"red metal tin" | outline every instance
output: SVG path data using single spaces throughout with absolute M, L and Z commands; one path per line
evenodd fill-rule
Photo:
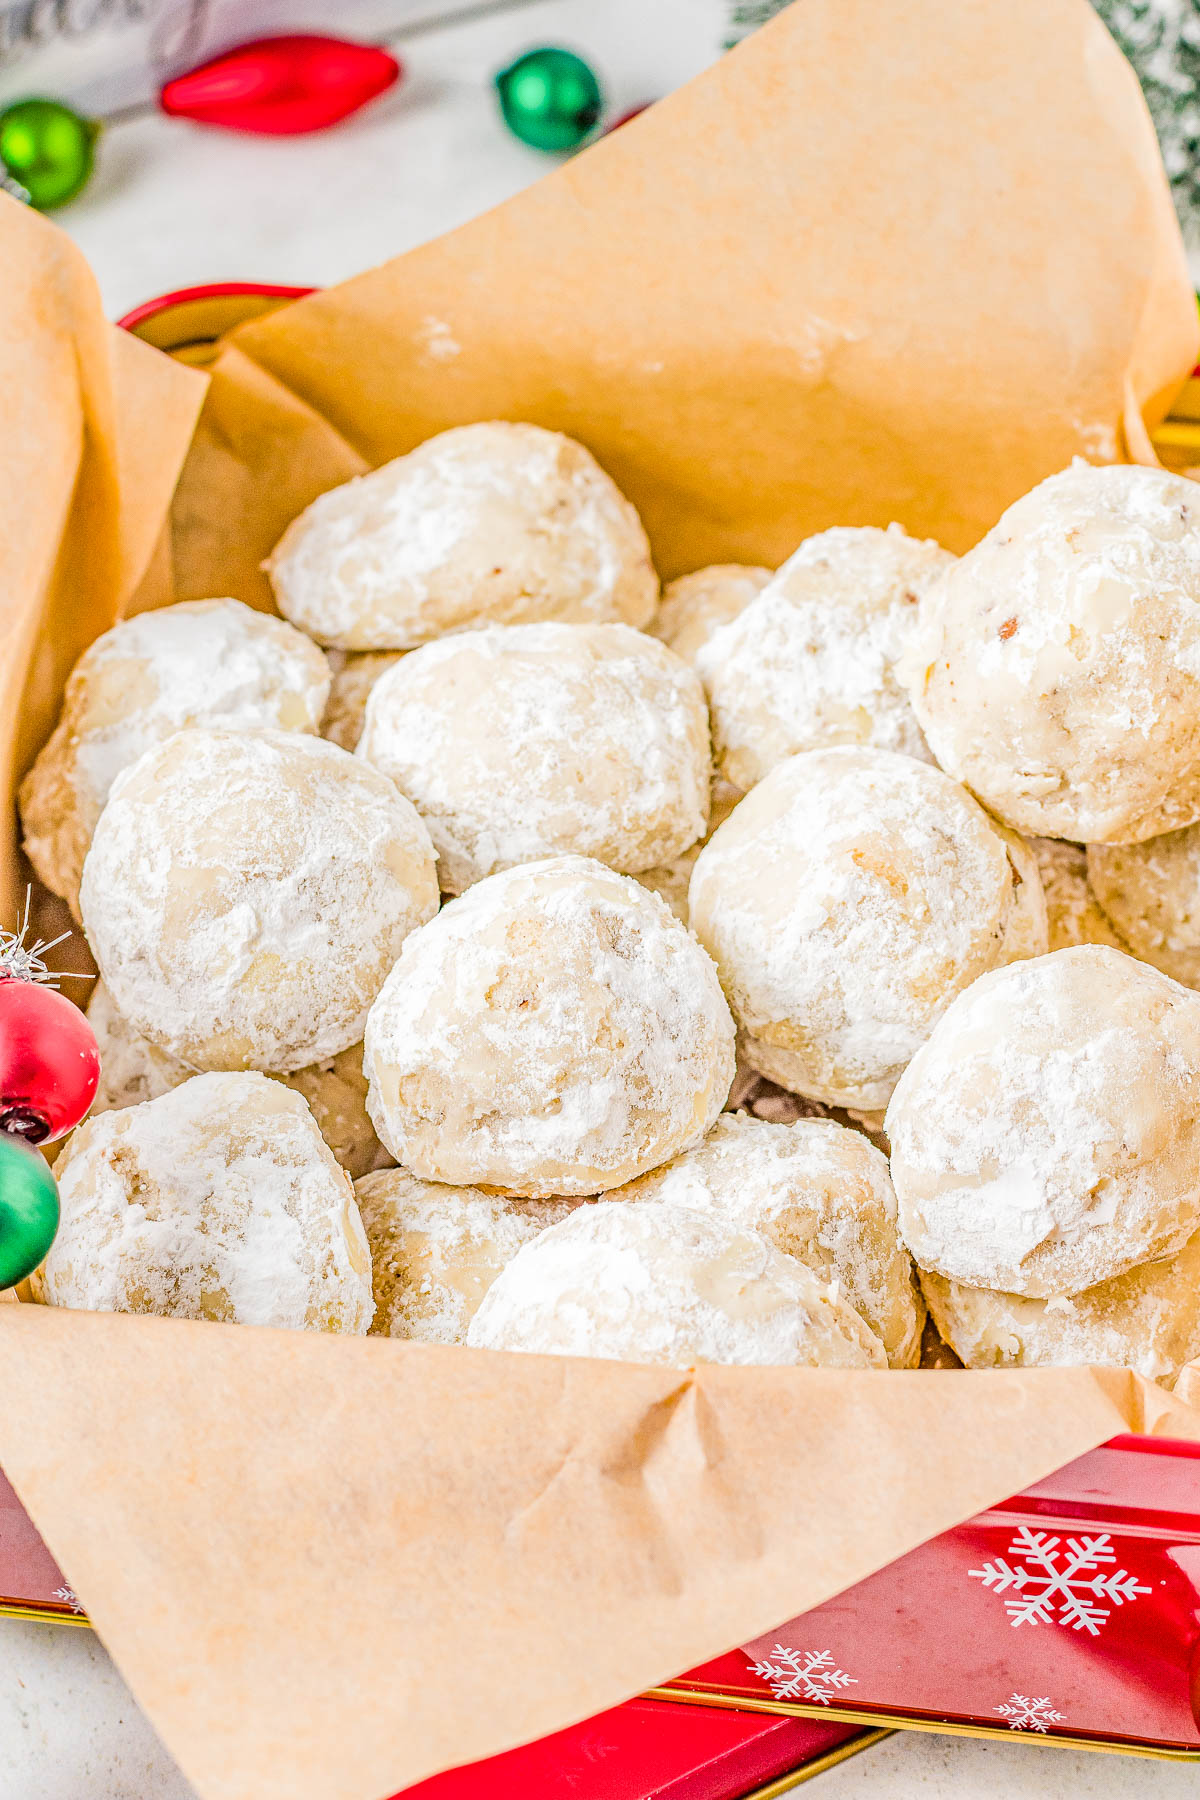
M 405 1790 L 396 1800 L 510 1800 L 771 1800 L 887 1734 L 829 1721 L 774 1717 L 713 1707 L 685 1708 L 646 1698 L 633 1701 L 520 1749 L 445 1773 Z
M 940 1536 L 760 1640 L 691 1672 L 658 1693 L 858 1722 L 995 1736 L 1015 1734 L 1091 1747 L 1200 1760 L 1200 1443 L 1122 1436 L 1019 1494 Z

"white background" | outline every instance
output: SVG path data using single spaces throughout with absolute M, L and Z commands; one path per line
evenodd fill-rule
M 160 291 L 225 278 L 325 286 L 461 222 L 538 177 L 547 161 L 507 136 L 498 121 L 489 79 L 499 66 L 537 43 L 558 42 L 582 52 L 603 75 L 612 116 L 689 78 L 719 53 L 724 13 L 718 0 L 538 0 L 525 8 L 397 44 L 407 79 L 370 111 L 332 132 L 301 140 L 258 140 L 198 128 L 153 114 L 110 127 L 101 140 L 98 174 L 88 192 L 58 217 L 91 260 L 112 317 Z M 0 1800 L 184 1800 L 189 1793 L 91 1632 L 0 1620 Z M 821 1800 L 1194 1800 L 1200 1792 L 1200 1770 L 1184 1766 L 1055 1750 L 1023 1742 L 995 1744 L 906 1733 L 827 1773 L 807 1791 Z M 145 32 L 126 30 L 47 50 L 0 72 L 0 102 L 32 91 L 54 94 L 96 112 L 146 94 Z M 205 48 L 268 28 L 333 26 L 366 39 L 395 21 L 461 7 L 465 0 L 341 0 L 340 5 L 224 0 L 212 6 Z

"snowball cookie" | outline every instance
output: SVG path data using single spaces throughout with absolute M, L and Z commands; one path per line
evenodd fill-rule
M 362 1043 L 292 1074 L 275 1077 L 304 1097 L 323 1138 L 352 1179 L 391 1165 L 392 1160 L 377 1138 L 366 1112 L 367 1085 L 362 1069 Z M 142 1103 L 172 1090 L 195 1074 L 185 1063 L 140 1035 L 118 1011 L 103 983 L 97 981 L 87 1013 L 100 1053 L 100 1082 L 89 1116 Z
M 681 659 L 645 634 L 624 626 L 545 623 L 466 632 L 414 651 L 377 683 L 370 697 L 358 755 L 390 777 L 423 815 L 438 853 L 441 888 L 452 894 L 499 870 L 561 853 L 586 855 L 631 874 L 676 857 L 703 835 L 708 822 L 710 762 L 707 710 L 699 680 Z
M 56 1166 L 62 1209 L 61 1227 L 36 1282 L 36 1297 L 49 1304 L 85 1310 L 164 1314 L 193 1319 L 365 1334 L 373 1314 L 368 1247 L 349 1179 L 337 1165 L 300 1096 L 254 1072 L 199 1075 L 156 1099 L 89 1120 L 77 1129 Z
M 897 1233 L 896 1202 L 885 1157 L 858 1133 L 827 1119 L 803 1119 L 791 1125 L 768 1123 L 746 1114 L 723 1114 L 702 1142 L 665 1166 L 610 1194 L 610 1199 L 679 1204 L 714 1215 L 740 1229 L 754 1230 L 830 1283 L 882 1341 L 890 1367 L 915 1367 L 919 1358 L 924 1312 L 916 1291 L 911 1261 Z
M 87 937 L 113 1001 L 135 1030 L 195 1068 L 248 1068 L 289 1072 L 333 1055 L 361 1040 L 366 1014 L 409 932 L 436 912 L 438 897 L 432 846 L 417 813 L 386 778 L 329 742 L 296 734 L 190 730 L 149 752 L 119 778 L 96 829 L 84 870 L 81 899 Z
M 100 1060 L 99 1082 L 89 1116 L 144 1103 L 171 1091 L 196 1074 L 192 1068 L 136 1031 L 118 1010 L 105 984 L 97 979 L 85 1014 L 95 1036 Z
M 353 650 L 411 648 L 448 632 L 483 623 L 511 624 L 544 619 L 648 624 L 659 593 L 646 536 L 636 512 L 584 447 L 561 434 L 526 424 L 491 422 L 458 427 L 436 436 L 400 458 L 319 497 L 287 530 L 265 565 L 281 612 L 322 644 Z
M 400 659 L 402 652 L 371 652 L 353 655 L 331 650 L 328 655 L 332 676 L 330 692 L 321 722 L 320 734 L 349 752 L 354 752 L 360 739 L 365 719 L 366 704 L 373 687 L 380 677 Z
M 381 1139 L 399 1162 L 423 1178 L 536 1198 L 594 1194 L 632 1179 L 698 1142 L 720 1112 L 734 1075 L 734 1028 L 709 956 L 656 896 L 591 860 L 565 856 L 507 871 L 477 884 L 409 939 L 368 1016 L 364 1064 L 369 1083 L 368 1109 Z
M 1091 887 L 1107 920 L 1135 955 L 1186 985 L 1200 988 L 1200 827 L 1192 826 L 1128 846 L 1090 845 L 1087 850 L 1087 869 Z
M 1075 463 L 1019 500 L 925 598 L 908 668 L 914 707 L 937 759 L 1010 826 L 1030 834 L 1107 843 L 1136 842 L 1194 822 L 1200 815 L 1200 517 L 1194 483 L 1160 469 Z
M 664 589 L 660 609 L 650 628 L 654 635 L 690 663 L 716 630 L 735 619 L 773 577 L 773 571 L 765 567 L 735 564 L 709 566 L 678 578 Z
M 792 753 L 840 744 L 869 745 L 932 761 L 895 666 L 915 631 L 919 598 L 955 559 L 934 542 L 912 539 L 896 524 L 885 531 L 870 527 L 830 529 L 805 541 L 756 598 L 710 636 L 694 657 L 709 697 L 716 764 L 722 775 L 741 790 L 749 790 L 774 766 Z
M 1138 960 L 1103 946 L 1083 945 L 993 972 L 956 998 L 901 1078 L 886 1115 L 902 1235 L 919 1266 L 968 1285 L 1039 1298 L 1076 1294 L 1147 1261 L 1176 1253 L 1200 1224 L 1200 998 Z
M 685 1367 L 698 1363 L 763 1364 L 850 1368 L 887 1366 L 881 1343 L 858 1315 L 802 1263 L 776 1249 L 764 1236 L 721 1217 L 675 1203 L 641 1207 L 607 1201 L 581 1208 L 522 1248 L 495 1280 L 468 1328 L 467 1342 L 474 1347 L 608 1358 Z
M 1037 864 L 1047 908 L 1048 946 L 1051 951 L 1085 943 L 1094 943 L 1125 950 L 1129 948 L 1114 930 L 1099 903 L 1088 877 L 1086 849 L 1082 846 L 1059 840 L 1036 838 L 1028 841 Z
M 395 1169 L 367 1176 L 356 1184 L 356 1195 L 371 1252 L 376 1313 L 371 1328 L 372 1334 L 442 1343 L 463 1343 L 469 1322 L 492 1282 L 522 1246 L 583 1203 L 567 1200 L 520 1200 L 422 1181 L 405 1170 Z
M 786 1088 L 831 1104 L 874 1110 L 885 1105 L 901 1072 L 956 993 L 997 964 L 1041 953 L 1046 947 L 1045 911 L 1036 867 L 1026 846 L 997 826 L 962 787 L 935 768 L 889 751 L 844 747 L 798 755 L 777 766 L 739 805 L 698 856 L 689 891 L 690 924 L 714 959 L 740 1031 L 743 1060 Z
M 181 728 L 220 725 L 236 731 L 269 728 L 316 732 L 330 689 L 330 671 L 318 647 L 288 624 L 228 598 L 181 603 L 123 621 L 96 639 L 77 662 L 68 680 L 60 722 L 21 786 L 19 799 L 26 851 L 40 879 L 77 912 L 79 879 L 91 836 L 115 777 L 150 748 Z
M 726 819 L 742 795 L 718 779 L 711 784 L 709 817 L 707 834 L 677 856 L 665 862 L 637 872 L 636 877 L 639 883 L 664 900 L 674 914 L 685 925 L 689 924 L 688 892 L 695 863 L 704 844 L 721 823 Z
M 971 1368 L 1093 1365 L 1131 1368 L 1150 1379 L 1172 1387 L 1183 1365 L 1200 1355 L 1200 1232 L 1196 1232 L 1173 1258 L 1147 1263 L 1072 1296 L 1037 1299 L 969 1287 L 928 1272 L 921 1278 L 937 1328 L 965 1365 Z

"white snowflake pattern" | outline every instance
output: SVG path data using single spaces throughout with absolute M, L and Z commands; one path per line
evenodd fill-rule
M 968 1573 L 998 1595 L 1014 1592 L 1005 1602 L 1012 1626 L 1056 1623 L 1097 1636 L 1115 1608 L 1153 1591 L 1123 1569 L 1115 1568 L 1116 1558 L 1109 1533 L 1067 1539 L 1063 1549 L 1060 1538 L 1022 1526 L 1007 1548 L 1012 1563 L 1001 1556 Z
M 82 1614 L 83 1608 L 74 1590 L 70 1586 L 64 1585 L 54 1590 L 52 1598 L 57 1600 L 70 1607 L 72 1611 L 78 1614 Z
M 830 1651 L 799 1651 L 783 1645 L 775 1645 L 772 1652 L 772 1658 L 753 1664 L 753 1671 L 767 1683 L 776 1699 L 797 1699 L 825 1705 L 844 1687 L 857 1684 L 857 1679 L 837 1667 Z
M 1017 1731 L 1029 1730 L 1045 1734 L 1051 1724 L 1063 1723 L 1065 1717 L 1052 1707 L 1049 1696 L 1028 1697 L 1013 1693 L 1009 1701 L 996 1706 L 994 1711 L 1006 1718 L 1010 1729 Z

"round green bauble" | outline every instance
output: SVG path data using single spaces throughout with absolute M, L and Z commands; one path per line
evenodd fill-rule
M 13 1135 L 0 1131 L 0 1290 L 15 1286 L 42 1263 L 57 1233 L 60 1215 L 59 1195 L 54 1176 L 44 1158 Z
M 580 57 L 560 48 L 547 47 L 528 52 L 496 75 L 495 82 L 505 123 L 517 138 L 535 148 L 553 153 L 574 150 L 586 139 L 599 119 L 603 102 L 600 85 L 592 69 Z
M 61 103 L 50 99 L 32 98 L 15 103 L 0 112 L 0 161 L 12 179 L 28 194 L 30 204 L 38 210 L 50 210 L 63 205 L 79 194 L 91 176 L 94 162 L 94 143 L 100 127 Z

